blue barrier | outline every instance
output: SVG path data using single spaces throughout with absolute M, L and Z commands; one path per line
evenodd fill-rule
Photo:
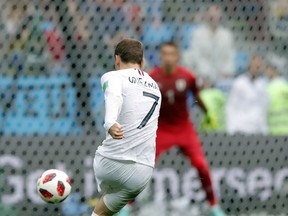
M 17 79 L 13 79 L 9 77 L 0 77 L 0 84 L 1 99 L 0 104 L 0 131 L 5 135 L 14 135 L 27 136 L 35 134 L 42 135 L 76 135 L 81 133 L 81 127 L 78 125 L 76 120 L 77 106 L 75 95 L 76 90 L 72 85 L 72 79 L 67 75 L 60 75 L 62 76 L 44 77 L 20 77 Z M 93 112 L 96 113 L 102 108 L 103 102 L 103 97 L 101 91 L 99 79 L 95 78 L 90 81 L 92 104 Z

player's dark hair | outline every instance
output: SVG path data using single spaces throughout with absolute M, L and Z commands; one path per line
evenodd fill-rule
M 171 46 L 177 49 L 178 51 L 178 47 L 177 43 L 176 43 L 172 41 L 167 41 L 169 42 L 165 42 L 160 45 L 160 51 L 163 47 L 167 46 Z
M 123 63 L 132 63 L 141 65 L 143 58 L 143 45 L 140 41 L 133 39 L 124 39 L 117 44 L 114 55 L 119 55 Z

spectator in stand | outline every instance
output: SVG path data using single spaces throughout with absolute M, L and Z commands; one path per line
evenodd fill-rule
M 41 13 L 42 13 L 43 20 L 41 23 L 41 30 L 42 30 L 45 37 L 44 37 L 47 42 L 47 48 L 49 51 L 52 58 L 52 63 L 58 63 L 64 60 L 65 53 L 63 40 L 62 39 L 61 33 L 57 25 L 57 20 L 59 20 L 58 14 L 57 14 L 55 6 L 48 0 L 48 1 L 42 3 L 42 9 Z
M 226 120 L 227 130 L 229 134 L 267 134 L 268 130 L 267 121 L 268 97 L 267 90 L 266 92 L 267 83 L 265 78 L 263 78 L 262 73 L 263 65 L 261 57 L 253 55 L 250 60 L 247 72 L 235 79 L 226 105 Z
M 143 19 L 141 35 L 141 40 L 145 45 L 145 56 L 146 62 L 149 66 L 153 68 L 157 66 L 161 63 L 159 53 L 158 54 L 159 44 L 164 43 L 162 42 L 172 41 L 176 39 L 175 37 L 177 34 L 175 26 L 175 23 L 167 22 L 167 20 L 163 13 L 163 7 L 166 3 L 162 0 L 158 0 L 152 4 L 148 4 L 144 1 L 138 2 L 141 6 L 145 19 Z
M 203 116 L 201 126 L 201 131 L 206 132 L 224 132 L 225 130 L 225 114 L 226 96 L 223 91 L 222 91 L 214 86 L 212 81 L 208 79 L 203 79 L 203 88 L 200 93 L 200 96 L 206 107 L 213 117 L 215 117 L 215 120 L 213 124 L 207 124 L 207 122 Z
M 184 64 L 191 69 L 197 72 L 198 77 L 207 77 L 213 81 L 217 81 L 222 79 L 225 77 L 233 75 L 235 69 L 234 56 L 234 41 L 232 33 L 230 30 L 220 25 L 223 16 L 222 11 L 220 7 L 216 5 L 212 5 L 208 8 L 204 18 L 205 22 L 195 29 L 191 37 L 190 47 L 184 54 Z
M 46 64 L 50 61 L 50 57 L 46 47 L 47 42 L 45 40 L 43 36 L 43 32 L 40 26 L 40 16 L 34 4 L 28 1 L 24 0 L 20 2 L 19 1 L 11 0 L 5 6 L 7 9 L 3 15 L 3 19 L 5 28 L 0 34 L 0 43 L 3 43 L 2 49 L 4 54 L 3 58 L 4 65 L 7 64 L 4 68 L 5 74 L 14 75 L 12 76 L 23 74 L 29 75 L 34 74 L 40 75 L 46 73 Z M 4 35 L 4 41 L 2 40 Z
M 19 68 L 22 69 L 25 61 L 25 46 L 27 42 L 29 37 L 29 33 L 26 24 L 26 19 L 29 14 L 28 5 L 26 1 L 19 2 L 12 0 L 11 1 L 1 2 L 1 7 L 5 9 L 1 15 L 0 47 L 1 72 L 2 73 L 8 75 L 14 75 L 20 71 Z
M 131 27 L 135 33 L 139 36 L 140 36 L 142 29 L 142 24 L 146 14 L 145 13 L 144 8 L 145 10 L 145 5 L 147 5 L 147 2 L 139 0 L 135 0 L 133 1 L 125 2 L 125 5 L 123 1 L 122 9 L 125 15 L 127 22 L 128 20 L 131 24 Z
M 121 40 L 125 38 L 135 38 L 135 32 L 131 23 L 133 21 L 125 15 L 124 0 L 106 1 L 108 0 L 90 0 L 87 5 L 89 7 L 86 12 L 85 16 L 89 22 L 87 26 L 92 35 L 89 38 L 90 48 L 89 52 L 94 56 L 95 62 L 94 64 L 97 65 L 98 70 L 106 71 L 114 69 L 114 65 L 112 64 L 114 56 L 112 54 L 117 43 Z
M 287 60 L 278 56 L 274 54 L 268 54 L 266 61 L 266 74 L 269 80 L 269 83 L 267 87 L 270 103 L 269 102 L 268 116 L 268 120 L 269 134 L 274 135 L 288 135 L 288 82 L 284 79 L 282 75 L 288 72 Z

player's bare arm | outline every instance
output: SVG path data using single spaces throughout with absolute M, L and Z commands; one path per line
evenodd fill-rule
M 204 103 L 200 96 L 199 91 L 195 93 L 194 92 L 194 96 L 198 105 L 202 110 L 206 115 L 208 112 L 208 111 L 205 104 Z
M 215 117 L 215 116 L 212 115 L 208 110 L 206 106 L 201 98 L 199 93 L 201 92 L 197 91 L 198 92 L 194 93 L 194 96 L 196 100 L 199 107 L 201 108 L 205 115 L 204 122 L 201 124 L 205 124 L 208 125 L 213 128 L 214 127 L 216 127 L 217 123 L 217 121 Z

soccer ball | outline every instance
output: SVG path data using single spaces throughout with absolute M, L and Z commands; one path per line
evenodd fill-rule
M 50 169 L 46 171 L 45 171 L 38 180 L 37 183 L 37 191 L 40 196 L 45 202 L 54 204 L 59 203 L 63 201 L 67 198 L 71 191 L 71 183 L 70 179 L 65 172 L 55 169 Z

